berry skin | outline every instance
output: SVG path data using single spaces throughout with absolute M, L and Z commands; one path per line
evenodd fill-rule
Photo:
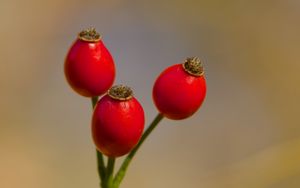
M 126 154 L 133 149 L 140 139 L 142 135 L 144 127 L 145 119 L 144 115 L 144 111 L 142 107 L 138 101 L 132 96 L 132 90 L 128 87 L 119 85 L 113 87 L 109 90 L 107 95 L 103 96 L 98 102 L 95 108 L 92 119 L 92 136 L 97 149 L 104 154 L 110 157 L 118 157 Z
M 115 77 L 115 67 L 113 59 L 110 53 L 106 47 L 101 39 L 100 35 L 92 28 L 83 31 L 79 33 L 78 38 L 71 47 L 67 55 L 64 66 L 64 72 L 67 80 L 70 86 L 79 94 L 86 97 L 92 97 L 101 95 L 105 93 L 112 85 L 114 81 Z
M 160 112 L 166 117 L 170 119 L 177 120 L 184 119 L 189 117 L 195 113 L 199 108 L 204 100 L 206 93 L 206 83 L 205 79 L 203 75 L 203 68 L 201 63 L 198 58 L 187 58 L 183 64 L 177 64 L 169 67 L 160 74 L 155 83 L 153 89 L 153 99 L 156 106 Z

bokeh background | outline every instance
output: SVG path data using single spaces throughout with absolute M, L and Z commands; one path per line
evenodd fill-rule
M 124 83 L 134 88 L 136 96 L 145 108 L 148 124 L 157 113 L 151 99 L 151 91 L 154 80 L 163 69 L 175 63 L 179 63 L 187 56 L 198 56 L 204 61 L 208 88 L 207 98 L 201 109 L 191 118 L 181 121 L 164 120 L 145 143 L 133 162 L 121 187 L 126 188 L 181 187 L 198 188 L 300 188 L 300 124 L 299 115 L 300 93 L 300 52 L 300 0 L 216 0 L 204 1 L 198 0 L 172 1 L 154 0 L 150 1 L 116 0 L 107 1 L 95 0 L 53 0 L 49 1 L 33 0 L 0 0 L 0 7 L 0 188 L 69 188 L 98 187 L 98 179 L 96 171 L 95 152 L 90 133 L 91 104 L 89 100 L 74 93 L 66 83 L 63 72 L 64 59 L 69 47 L 75 39 L 78 32 L 84 28 L 94 26 L 102 34 L 104 42 L 114 56 L 117 68 L 117 83 Z

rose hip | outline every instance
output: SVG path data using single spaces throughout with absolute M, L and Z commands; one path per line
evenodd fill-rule
M 71 47 L 68 53 L 65 61 L 64 70 L 66 78 L 70 86 L 78 93 L 83 96 L 88 97 L 92 97 L 101 95 L 105 93 L 112 85 L 114 81 L 115 77 L 115 67 L 113 59 L 110 53 L 106 47 L 101 39 L 100 35 L 93 29 L 87 29 L 80 32 L 77 39 Z
M 103 96 L 98 102 L 95 108 L 92 119 L 92 136 L 97 149 L 104 154 L 110 157 L 117 157 L 126 154 L 133 149 L 138 142 L 142 135 L 145 121 L 144 115 L 144 111 L 142 107 L 132 94 L 132 91 L 128 86 L 118 85 L 113 87 L 109 90 L 107 95 Z
M 153 99 L 156 106 L 161 113 L 167 118 L 177 120 L 186 118 L 194 114 L 199 108 L 204 100 L 206 93 L 206 84 L 205 79 L 203 75 L 203 68 L 202 64 L 198 58 L 194 57 L 195 58 L 187 58 L 183 64 L 177 64 L 170 67 L 163 71 L 157 79 L 154 85 L 153 90 Z

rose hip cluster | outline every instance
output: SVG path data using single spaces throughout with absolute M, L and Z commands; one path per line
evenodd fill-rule
M 138 143 L 143 133 L 145 118 L 144 111 L 141 105 L 133 95 L 132 91 L 129 87 L 122 85 L 112 86 L 115 79 L 115 66 L 113 58 L 103 42 L 100 35 L 92 28 L 81 31 L 76 40 L 71 47 L 67 55 L 64 66 L 64 70 L 66 78 L 70 86 L 79 94 L 85 97 L 97 97 L 103 95 L 94 108 L 92 119 L 92 137 L 98 151 L 109 157 L 118 157 L 129 153 Z M 177 120 L 184 119 L 194 114 L 200 107 L 206 95 L 206 84 L 203 72 L 202 64 L 198 58 L 188 58 L 182 63 L 171 66 L 164 70 L 158 77 L 154 85 L 152 94 L 154 103 L 162 116 L 170 119 Z

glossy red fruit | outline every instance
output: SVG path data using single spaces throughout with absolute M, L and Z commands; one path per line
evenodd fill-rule
M 167 118 L 177 120 L 186 118 L 194 114 L 199 108 L 204 100 L 206 93 L 206 83 L 205 79 L 203 75 L 203 68 L 201 63 L 198 58 L 187 58 L 183 64 L 177 64 L 170 67 L 163 71 L 157 79 L 154 85 L 153 90 L 153 99 L 156 106 L 161 113 Z
M 95 108 L 92 119 L 92 136 L 97 149 L 104 154 L 110 157 L 116 157 L 121 156 L 126 154 L 133 149 L 140 139 L 143 132 L 145 120 L 144 113 L 143 109 L 139 102 L 132 96 L 132 90 L 128 87 L 120 85 L 112 87 L 109 91 L 107 95 L 103 96 L 98 102 Z
M 83 96 L 88 97 L 98 96 L 104 94 L 112 85 L 114 81 L 115 77 L 115 67 L 113 59 L 110 53 L 106 47 L 101 39 L 100 35 L 92 28 L 83 31 L 79 33 L 78 38 L 71 47 L 68 53 L 65 61 L 64 70 L 66 78 L 70 86 L 78 93 Z

